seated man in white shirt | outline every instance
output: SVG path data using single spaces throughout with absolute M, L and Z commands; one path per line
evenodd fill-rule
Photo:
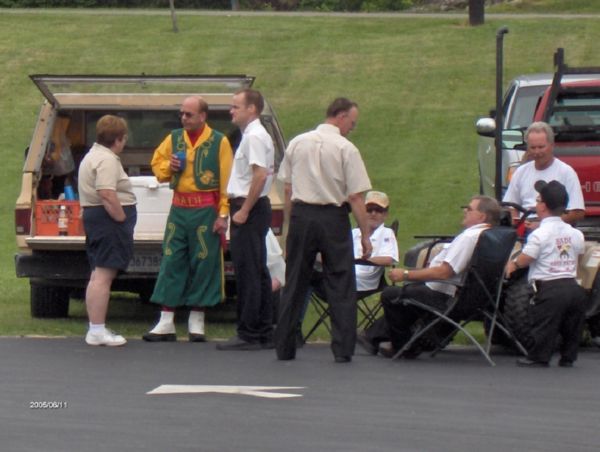
M 503 202 L 512 202 L 520 205 L 528 209 L 534 210 L 536 206 L 536 199 L 538 195 L 534 187 L 535 181 L 542 180 L 547 182 L 555 180 L 565 185 L 569 198 L 567 208 L 561 217 L 567 223 L 574 224 L 585 217 L 585 206 L 580 181 L 574 169 L 565 163 L 553 156 L 554 140 L 554 133 L 552 129 L 547 123 L 539 121 L 531 124 L 525 132 L 525 140 L 527 144 L 527 154 L 530 160 L 517 168 L 510 182 L 507 190 L 503 198 Z M 534 229 L 539 225 L 538 221 L 525 223 L 529 229 Z
M 415 283 L 401 286 L 389 286 L 382 292 L 381 300 L 385 315 L 357 337 L 357 342 L 371 354 L 380 354 L 390 358 L 409 340 L 413 333 L 413 327 L 417 322 L 427 318 L 427 312 L 414 306 L 403 304 L 402 299 L 411 298 L 433 307 L 443 309 L 454 294 L 464 272 L 467 268 L 481 232 L 499 223 L 501 211 L 499 204 L 495 199 L 485 196 L 474 196 L 463 210 L 463 222 L 464 230 L 450 243 L 445 245 L 442 251 L 433 258 L 428 267 L 414 270 L 395 268 L 389 274 L 390 279 L 395 283 L 411 281 Z M 419 351 L 411 348 L 403 356 L 407 358 L 417 357 Z M 439 337 L 445 336 L 444 326 L 435 329 L 442 333 Z

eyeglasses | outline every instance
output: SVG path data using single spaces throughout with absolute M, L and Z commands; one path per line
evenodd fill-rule
M 368 206 L 366 209 L 367 213 L 374 213 L 372 212 L 380 213 L 384 213 L 388 210 L 378 206 Z
M 180 111 L 179 114 L 180 117 L 184 117 L 188 118 L 193 116 L 196 114 L 192 112 Z

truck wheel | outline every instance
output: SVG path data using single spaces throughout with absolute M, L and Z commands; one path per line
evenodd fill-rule
M 504 304 L 504 316 L 510 328 L 522 345 L 528 350 L 533 346 L 533 339 L 530 334 L 531 328 L 531 324 L 528 312 L 530 299 L 530 295 L 529 288 L 526 277 L 517 280 L 509 284 L 505 289 Z
M 60 287 L 48 286 L 30 283 L 30 294 L 31 316 L 37 318 L 61 318 L 68 317 L 69 299 L 69 289 Z

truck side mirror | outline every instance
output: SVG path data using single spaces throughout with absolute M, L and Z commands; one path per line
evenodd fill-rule
M 476 123 L 476 130 L 479 135 L 487 137 L 495 137 L 496 123 L 495 119 L 487 117 L 479 119 Z

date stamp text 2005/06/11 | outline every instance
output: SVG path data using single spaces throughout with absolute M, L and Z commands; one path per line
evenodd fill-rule
M 29 409 L 63 409 L 68 407 L 68 403 L 63 401 L 29 401 Z

